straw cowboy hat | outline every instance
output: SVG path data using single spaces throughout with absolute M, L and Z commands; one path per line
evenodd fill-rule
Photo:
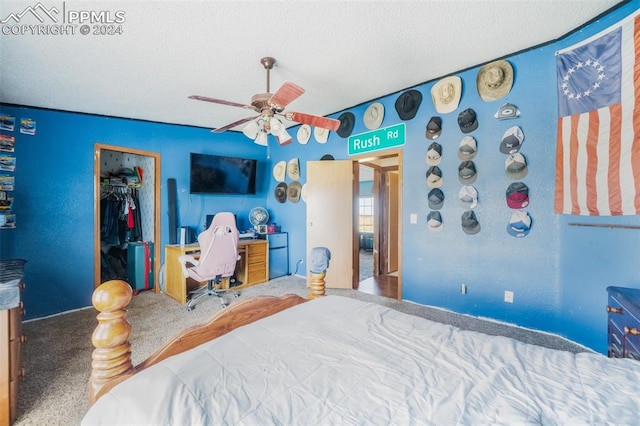
M 505 60 L 499 60 L 487 64 L 481 67 L 477 75 L 477 90 L 482 100 L 488 102 L 500 99 L 507 95 L 511 90 L 513 83 L 513 69 L 510 63 Z
M 458 108 L 461 95 L 462 82 L 460 77 L 456 76 L 449 76 L 438 81 L 431 89 L 431 94 L 434 106 L 438 113 L 449 113 Z

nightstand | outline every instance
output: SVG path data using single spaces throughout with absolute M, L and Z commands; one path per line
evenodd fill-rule
M 608 318 L 608 356 L 614 358 L 628 358 L 640 360 L 640 289 L 627 288 L 611 286 L 607 288 L 608 296 L 608 303 L 607 308 Z

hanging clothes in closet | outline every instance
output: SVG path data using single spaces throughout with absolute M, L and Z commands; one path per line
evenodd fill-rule
M 101 282 L 115 279 L 128 280 L 128 243 L 142 240 L 141 213 L 137 190 L 133 188 L 105 185 L 101 187 L 101 268 Z
M 114 187 L 108 185 L 102 188 L 101 199 L 101 240 L 103 244 L 126 246 L 127 243 L 132 242 L 143 241 L 141 222 L 141 213 L 138 200 L 138 194 L 136 189 L 124 187 Z

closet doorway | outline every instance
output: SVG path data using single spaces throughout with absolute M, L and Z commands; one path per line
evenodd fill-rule
M 112 248 L 115 256 L 122 256 L 119 249 L 126 249 L 128 238 L 133 237 L 137 240 L 153 243 L 153 291 L 159 292 L 158 279 L 161 252 L 160 241 L 160 154 L 147 151 L 96 143 L 94 147 L 94 288 L 111 277 L 113 268 L 109 263 L 105 263 L 105 252 Z M 105 236 L 104 209 L 108 196 L 115 200 L 122 199 L 136 200 L 135 222 L 128 221 L 129 225 L 119 233 L 117 241 L 112 237 Z M 126 184 L 127 174 L 132 170 L 142 170 L 141 185 Z M 117 179 L 113 182 L 102 178 L 108 174 L 125 176 L 122 183 Z M 122 276 L 123 270 L 112 273 Z M 121 279 L 114 275 L 112 279 Z M 130 178 L 135 181 L 135 175 Z M 126 269 L 126 259 L 122 259 L 125 263 Z

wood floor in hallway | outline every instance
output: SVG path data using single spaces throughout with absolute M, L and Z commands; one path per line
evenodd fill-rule
M 380 275 L 367 278 L 359 283 L 358 290 L 370 294 L 398 299 L 398 277 L 390 275 Z

